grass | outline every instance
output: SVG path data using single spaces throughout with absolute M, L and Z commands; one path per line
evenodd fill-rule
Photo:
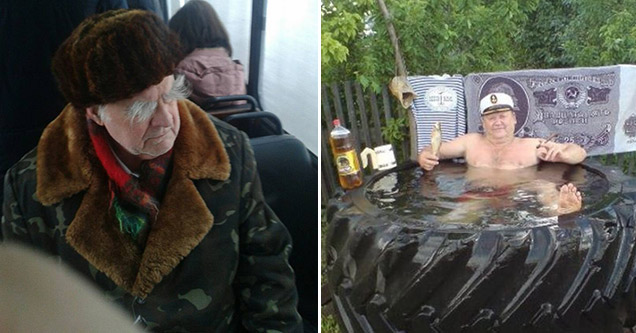
M 325 214 L 325 209 L 324 206 L 321 210 L 321 286 L 327 284 L 326 269 L 326 244 L 327 224 Z
M 334 315 L 325 315 L 327 316 L 322 316 L 321 321 L 321 332 L 324 333 L 337 333 L 341 332 L 336 320 L 333 316 Z
M 333 313 L 331 302 L 321 307 L 321 333 L 338 333 L 342 332 Z M 321 286 L 323 286 L 327 283 L 326 272 L 326 265 L 325 240 L 327 232 L 327 224 L 324 213 L 325 211 L 324 206 L 321 210 L 321 251 L 322 249 L 321 258 Z

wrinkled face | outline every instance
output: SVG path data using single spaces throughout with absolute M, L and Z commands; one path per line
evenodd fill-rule
M 498 138 L 513 137 L 516 124 L 516 117 L 513 111 L 504 111 L 493 113 L 486 115 L 482 116 L 482 122 L 484 130 L 486 136 L 494 138 Z
M 89 108 L 87 113 L 89 117 L 99 125 L 104 126 L 111 137 L 119 146 L 116 150 L 120 153 L 127 153 L 140 160 L 146 160 L 154 158 L 168 152 L 173 146 L 180 128 L 180 119 L 178 110 L 177 101 L 183 97 L 172 75 L 166 77 L 159 84 L 152 86 L 128 99 L 108 104 L 99 108 L 95 107 Z

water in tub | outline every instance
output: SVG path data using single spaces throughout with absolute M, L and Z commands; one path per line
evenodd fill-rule
M 470 167 L 460 163 L 442 163 L 429 173 L 419 168 L 390 173 L 372 183 L 367 189 L 367 198 L 379 207 L 411 220 L 435 220 L 439 222 L 496 225 L 539 223 L 554 219 L 558 206 L 558 190 L 563 184 L 572 183 L 584 194 L 584 204 L 592 198 L 587 194 L 599 192 L 594 178 L 600 176 L 586 171 L 582 166 L 574 166 L 557 163 L 544 163 L 528 168 L 509 170 Z

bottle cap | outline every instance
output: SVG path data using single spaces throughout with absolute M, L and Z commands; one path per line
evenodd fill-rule
M 333 120 L 333 125 L 334 127 L 339 126 L 340 126 L 340 120 L 337 118 Z

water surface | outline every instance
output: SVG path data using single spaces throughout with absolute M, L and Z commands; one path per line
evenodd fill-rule
M 557 208 L 558 190 L 563 184 L 572 183 L 584 194 L 583 209 L 588 204 L 600 201 L 610 187 L 604 176 L 580 165 L 573 166 L 557 163 L 543 163 L 537 166 L 514 170 L 502 170 L 483 168 L 472 168 L 464 164 L 444 162 L 429 173 L 418 167 L 389 173 L 367 185 L 365 196 L 370 202 L 383 210 L 411 220 L 432 220 L 440 222 L 484 225 L 531 224 L 553 223 Z

